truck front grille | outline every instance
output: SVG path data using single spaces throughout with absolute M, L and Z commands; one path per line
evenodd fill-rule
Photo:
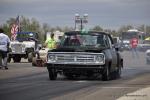
M 94 55 L 79 55 L 81 56 L 77 56 L 77 61 L 80 62 L 94 62 L 94 57 L 95 59 Z
M 18 53 L 22 52 L 22 44 L 14 44 L 12 48 L 13 50 L 13 52 Z
M 59 62 L 93 62 L 94 60 L 94 55 L 83 55 L 79 54 L 81 55 L 70 54 L 70 55 L 69 55 L 60 54 L 56 55 L 56 60 Z
M 73 58 L 76 58 L 72 55 L 64 55 L 58 54 L 60 55 L 56 55 L 56 57 L 57 61 L 62 62 L 67 62 L 65 61 L 72 62 L 76 59 Z
M 105 55 L 102 53 L 98 53 L 82 52 L 48 52 L 48 56 L 47 60 L 48 62 L 46 63 L 53 64 L 68 64 L 83 65 L 104 65 L 105 63 Z

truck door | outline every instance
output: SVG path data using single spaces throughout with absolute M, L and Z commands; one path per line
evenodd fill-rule
M 107 44 L 110 49 L 110 53 L 112 57 L 112 66 L 114 69 L 117 65 L 117 52 L 113 45 L 112 41 L 108 35 L 106 38 L 106 40 Z

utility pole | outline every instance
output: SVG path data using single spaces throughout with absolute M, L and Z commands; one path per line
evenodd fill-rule
M 75 31 L 84 29 L 84 24 L 87 24 L 88 22 L 88 14 L 84 14 L 82 18 L 79 14 L 75 14 L 75 30 L 77 30 Z M 79 30 L 78 28 L 78 23 L 80 27 Z

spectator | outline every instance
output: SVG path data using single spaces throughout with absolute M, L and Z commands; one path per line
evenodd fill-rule
M 0 68 L 5 67 L 5 69 L 8 69 L 7 64 L 7 54 L 9 50 L 9 47 L 8 49 L 10 42 L 10 41 L 9 37 L 5 34 L 4 33 L 3 29 L 0 28 L 0 54 L 2 58 L 1 63 L 2 61 L 2 67 L 0 67 Z
M 138 40 L 137 38 L 132 38 L 130 41 L 131 48 L 132 50 L 132 55 L 134 59 L 135 56 L 139 57 L 138 54 L 137 50 Z
M 76 35 L 75 36 L 74 35 L 70 41 L 71 43 L 71 46 L 80 46 L 81 44 L 78 37 Z

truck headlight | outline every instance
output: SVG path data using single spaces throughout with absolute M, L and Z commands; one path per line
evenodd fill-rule
M 55 62 L 55 55 L 48 55 L 48 59 L 47 60 L 51 62 Z
M 10 47 L 13 48 L 16 46 L 13 44 L 12 43 Z
M 103 55 L 99 55 L 95 56 L 95 62 L 97 63 L 104 64 L 105 62 L 105 56 Z

